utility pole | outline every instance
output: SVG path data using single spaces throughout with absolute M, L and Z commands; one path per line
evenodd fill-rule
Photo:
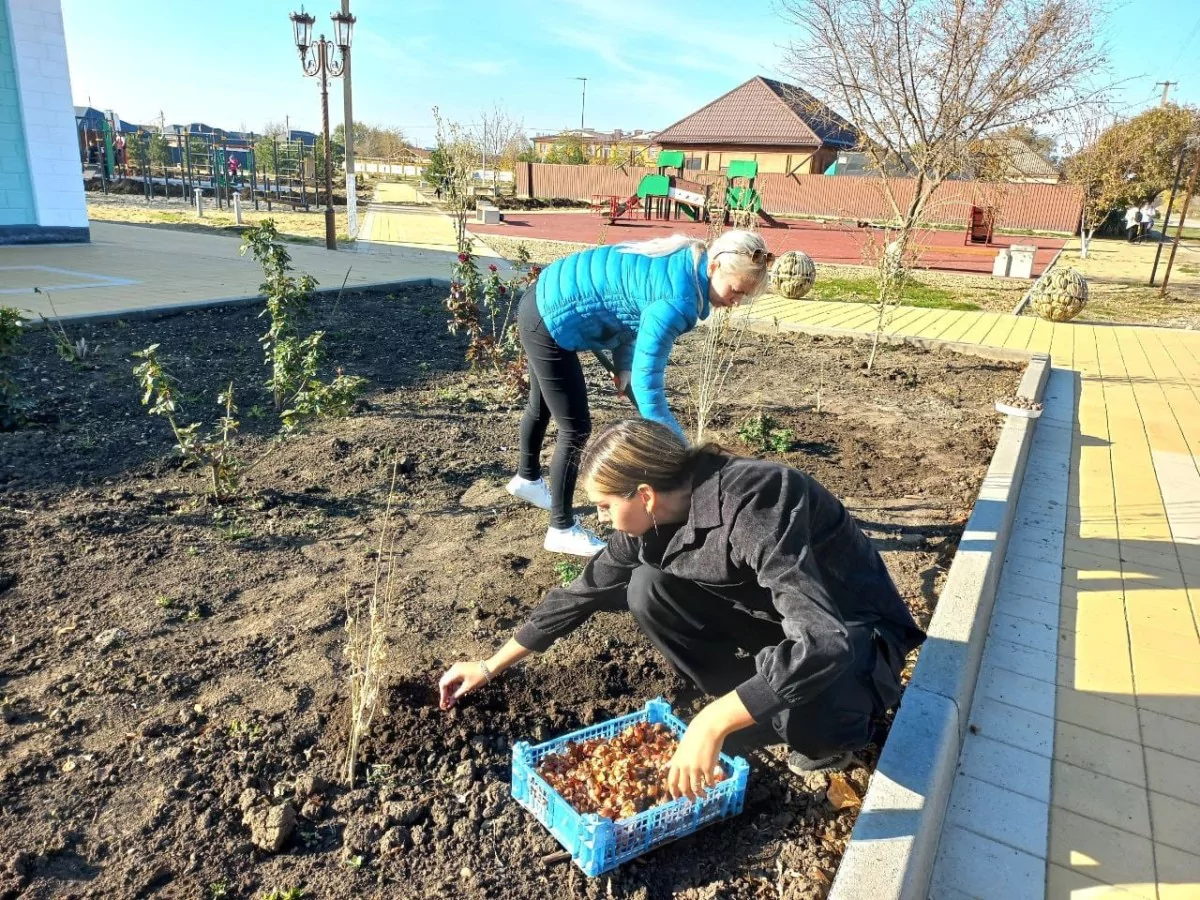
M 358 232 L 356 197 L 356 179 L 354 165 L 354 124 L 352 107 L 351 64 L 350 49 L 348 45 L 344 52 L 343 93 L 344 102 L 345 156 L 348 232 L 351 240 L 356 240 Z M 341 0 L 341 11 L 344 16 L 350 16 L 350 0 Z
M 1166 106 L 1168 102 L 1168 97 L 1171 86 L 1178 86 L 1178 82 L 1167 81 L 1155 82 L 1155 86 L 1162 85 L 1163 89 L 1160 102 L 1160 106 Z

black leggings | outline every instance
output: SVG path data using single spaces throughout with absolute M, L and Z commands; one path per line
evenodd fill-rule
M 551 527 L 568 528 L 573 525 L 573 498 L 581 453 L 591 433 L 591 423 L 585 380 L 577 353 L 561 348 L 548 331 L 537 308 L 534 287 L 526 291 L 520 302 L 518 320 L 520 340 L 526 354 L 530 386 L 528 403 L 521 420 L 519 476 L 533 481 L 541 477 L 540 453 L 547 428 L 552 417 L 558 427 L 558 435 L 550 473 L 550 489 L 552 501 Z
M 641 631 L 676 670 L 709 696 L 722 696 L 756 674 L 754 654 L 763 647 L 778 645 L 786 636 L 780 624 L 754 616 L 699 585 L 643 564 L 633 571 L 627 590 L 628 605 Z M 779 712 L 768 722 L 758 723 L 738 733 L 730 745 L 737 752 L 783 741 L 813 760 L 861 748 L 871 740 L 873 724 L 899 699 L 902 656 L 892 653 L 875 630 L 853 625 L 849 630 L 854 663 L 824 690 L 803 704 Z

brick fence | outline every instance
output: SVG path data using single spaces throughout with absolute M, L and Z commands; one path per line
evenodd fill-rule
M 932 224 L 965 225 L 971 205 L 998 207 L 997 228 L 1072 234 L 1077 230 L 1082 204 L 1082 191 L 1074 185 L 1001 183 L 972 181 L 944 182 L 933 194 L 925 213 Z M 755 181 L 767 212 L 777 215 L 883 222 L 892 217 L 881 179 L 871 177 L 763 174 Z M 642 176 L 657 170 L 645 168 L 527 163 L 517 165 L 517 195 L 542 199 L 565 199 L 588 200 L 595 194 L 632 196 Z M 892 184 L 901 206 L 911 198 L 915 182 L 910 179 L 893 179 Z M 720 173 L 688 172 L 688 179 L 709 183 L 720 183 Z

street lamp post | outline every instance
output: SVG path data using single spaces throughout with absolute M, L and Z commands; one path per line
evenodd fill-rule
M 580 131 L 582 140 L 584 129 L 585 114 L 586 104 L 586 84 L 589 78 L 580 76 L 576 76 L 572 79 L 582 81 L 581 110 Z
M 355 17 L 341 12 L 330 15 L 335 27 L 335 41 L 328 41 L 322 33 L 316 42 L 312 42 L 312 29 L 316 18 L 302 10 L 291 14 L 295 41 L 306 77 L 320 77 L 325 164 L 324 173 L 327 201 L 325 215 L 326 247 L 332 250 L 337 249 L 334 211 L 332 204 L 332 149 L 329 123 L 328 78 L 341 76 L 344 70 L 346 55 L 349 50 Z M 335 48 L 341 52 L 335 55 Z

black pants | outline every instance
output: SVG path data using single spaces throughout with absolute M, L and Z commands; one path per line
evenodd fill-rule
M 680 674 L 690 679 L 705 693 L 719 697 L 756 674 L 754 655 L 763 647 L 776 645 L 785 638 L 781 625 L 740 610 L 730 601 L 693 582 L 680 579 L 645 564 L 635 570 L 628 588 L 628 604 L 640 629 Z M 869 744 L 874 721 L 900 699 L 899 671 L 904 659 L 895 662 L 888 642 L 873 629 L 850 627 L 854 662 L 834 683 L 810 701 L 777 714 L 769 721 L 735 733 L 738 748 L 749 749 L 783 741 L 814 760 Z M 750 655 L 738 655 L 739 648 Z
M 536 284 L 522 296 L 518 313 L 519 336 L 526 355 L 530 385 L 529 400 L 521 420 L 519 475 L 533 481 L 541 476 L 540 453 L 548 425 L 553 418 L 557 426 L 558 434 L 550 472 L 550 488 L 552 503 L 551 526 L 557 528 L 570 528 L 573 523 L 573 498 L 577 477 L 579 460 L 591 432 L 591 421 L 585 380 L 577 353 L 561 348 L 547 330 L 536 304 Z

